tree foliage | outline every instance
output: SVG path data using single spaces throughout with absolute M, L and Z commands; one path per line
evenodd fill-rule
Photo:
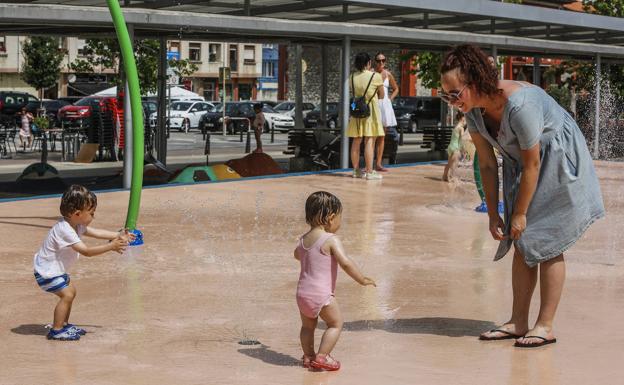
M 21 77 L 26 83 L 38 90 L 54 86 L 57 82 L 60 76 L 61 66 L 64 56 L 64 52 L 59 49 L 59 43 L 57 38 L 36 36 L 28 39 L 23 45 L 24 64 L 22 68 Z
M 441 76 L 440 69 L 443 54 L 435 52 L 421 52 L 417 54 L 415 61 L 417 65 L 417 74 L 420 79 L 423 86 L 428 88 L 435 89 L 439 88 L 441 86 L 440 81 Z
M 119 45 L 117 39 L 106 39 L 87 39 L 86 44 L 83 50 L 83 55 L 70 64 L 70 69 L 75 72 L 84 73 L 96 72 L 97 67 L 102 70 L 110 68 L 113 72 L 112 81 L 120 86 L 120 76 L 121 54 Z M 140 85 L 142 94 L 156 91 L 159 55 L 159 41 L 152 39 L 135 40 L 134 49 Z M 182 77 L 188 77 L 198 70 L 198 66 L 186 59 L 182 60 L 168 60 L 169 66 L 172 67 L 175 74 Z
M 624 0 L 583 0 L 582 2 L 584 10 L 587 12 L 601 15 L 617 17 L 624 17 Z

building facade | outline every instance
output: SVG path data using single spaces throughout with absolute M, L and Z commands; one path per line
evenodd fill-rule
M 242 100 L 255 99 L 263 69 L 263 50 L 260 44 L 210 42 L 176 40 L 167 42 L 168 57 L 188 59 L 200 68 L 188 78 L 179 80 L 186 88 L 203 96 L 209 101 L 220 101 L 222 89 L 225 89 L 227 100 Z M 23 91 L 46 98 L 54 98 L 62 96 L 78 96 L 89 95 L 112 86 L 110 79 L 113 70 L 97 67 L 94 73 L 76 74 L 69 70 L 69 64 L 82 56 L 86 41 L 78 38 L 59 38 L 59 46 L 66 54 L 62 64 L 61 73 L 57 86 L 44 91 L 43 95 L 38 95 L 36 90 L 21 80 L 20 74 L 24 61 L 22 46 L 27 37 L 23 36 L 0 36 L 0 89 L 7 89 Z M 229 67 L 230 77 L 224 81 L 219 76 L 219 67 Z
M 275 101 L 278 100 L 278 76 L 279 54 L 279 45 L 265 44 L 262 47 L 262 72 L 261 76 L 258 80 L 258 91 L 257 100 L 271 100 Z

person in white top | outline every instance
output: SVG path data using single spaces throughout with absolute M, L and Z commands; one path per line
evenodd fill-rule
M 21 123 L 19 133 L 20 147 L 25 149 L 26 141 L 28 142 L 28 148 L 32 146 L 33 139 L 31 127 L 31 124 L 34 119 L 33 115 L 27 111 L 26 107 L 22 107 L 21 112 L 18 113 L 18 115 L 21 115 Z
M 392 102 L 399 92 L 399 89 L 395 79 L 392 74 L 386 68 L 386 57 L 383 53 L 379 52 L 375 55 L 375 71 L 381 74 L 382 77 L 385 94 L 384 98 L 377 100 L 381 111 L 382 124 L 386 135 L 389 135 L 389 129 L 398 126 L 392 105 Z M 385 143 L 385 136 L 378 136 L 376 139 L 376 160 L 375 169 L 380 172 L 387 172 L 389 169 L 384 168 L 382 162 L 383 154 Z M 391 87 L 392 93 L 388 92 Z
M 36 281 L 42 290 L 55 294 L 60 298 L 54 310 L 54 321 L 46 338 L 54 340 L 78 340 L 80 336 L 86 334 L 85 330 L 68 323 L 76 290 L 67 273 L 68 269 L 78 260 L 80 254 L 89 257 L 99 255 L 109 251 L 123 252 L 129 241 L 134 240 L 134 235 L 124 230 L 118 232 L 96 229 L 89 226 L 94 218 L 97 202 L 95 194 L 83 186 L 73 185 L 62 195 L 60 210 L 62 218 L 52 227 L 42 245 L 34 257 L 34 273 Z M 98 246 L 86 246 L 80 238 L 84 235 L 99 239 L 107 239 L 111 242 Z

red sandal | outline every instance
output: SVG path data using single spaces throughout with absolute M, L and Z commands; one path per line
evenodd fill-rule
M 322 369 L 328 371 L 334 371 L 339 370 L 341 366 L 340 362 L 336 360 L 328 354 L 324 355 L 317 354 L 315 359 L 311 362 L 311 366 L 318 369 Z

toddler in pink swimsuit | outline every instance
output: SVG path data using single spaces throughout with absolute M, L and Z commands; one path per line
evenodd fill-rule
M 338 265 L 357 282 L 363 285 L 376 285 L 372 279 L 363 276 L 355 264 L 345 253 L 340 241 L 334 234 L 340 227 L 341 222 L 342 204 L 336 196 L 324 191 L 312 193 L 307 199 L 305 208 L 307 224 L 312 228 L 300 238 L 298 245 L 294 252 L 294 257 L 300 261 L 301 269 L 296 296 L 302 322 L 300 336 L 303 352 L 303 366 L 327 370 L 338 370 L 341 364 L 329 355 L 339 338 L 343 323 L 339 307 L 334 295 Z M 315 353 L 314 335 L 319 315 L 328 327 L 322 337 L 318 352 Z

